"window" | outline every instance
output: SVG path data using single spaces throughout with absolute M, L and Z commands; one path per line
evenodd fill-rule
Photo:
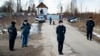
M 41 9 L 40 12 L 40 14 L 43 14 L 43 9 Z

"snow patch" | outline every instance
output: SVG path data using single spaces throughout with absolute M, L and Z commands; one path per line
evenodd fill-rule
M 31 25 L 30 34 L 34 34 L 39 32 L 38 24 L 36 23 L 32 23 Z
M 33 23 L 31 24 L 30 35 L 32 34 L 35 34 L 39 32 L 38 24 L 36 23 Z M 17 31 L 17 36 L 21 36 L 22 31 Z M 4 32 L 8 32 L 8 30 L 7 29 L 3 29 Z M 2 30 L 0 30 L 0 34 L 3 34 Z
M 100 34 L 99 34 L 95 32 L 92 33 L 97 36 L 97 38 L 98 36 L 100 40 Z
M 21 36 L 22 31 L 17 31 L 17 35 L 18 37 Z

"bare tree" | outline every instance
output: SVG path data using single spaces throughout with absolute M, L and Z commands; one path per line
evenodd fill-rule
M 35 5 L 34 3 L 32 7 L 32 12 L 36 12 Z
M 77 2 L 76 4 L 77 0 L 72 0 L 71 3 L 71 12 L 73 16 L 76 14 L 77 6 Z
M 22 10 L 21 4 L 21 0 L 17 0 L 17 12 L 21 12 Z
M 29 5 L 28 10 L 28 12 L 31 12 L 31 7 Z
M 10 1 L 6 1 L 2 7 L 6 9 L 4 10 L 7 10 L 7 12 L 12 12 L 13 11 L 12 4 Z

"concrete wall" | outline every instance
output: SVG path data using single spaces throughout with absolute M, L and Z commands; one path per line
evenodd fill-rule
M 59 15 L 53 14 L 49 14 L 48 16 L 47 14 L 47 19 L 50 19 L 50 17 L 54 20 L 58 20 L 59 19 Z

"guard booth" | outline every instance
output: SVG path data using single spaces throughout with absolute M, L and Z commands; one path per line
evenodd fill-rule
M 48 8 L 42 1 L 37 7 L 37 18 L 39 19 L 36 19 L 40 22 L 45 22 L 46 18 L 47 19 Z

